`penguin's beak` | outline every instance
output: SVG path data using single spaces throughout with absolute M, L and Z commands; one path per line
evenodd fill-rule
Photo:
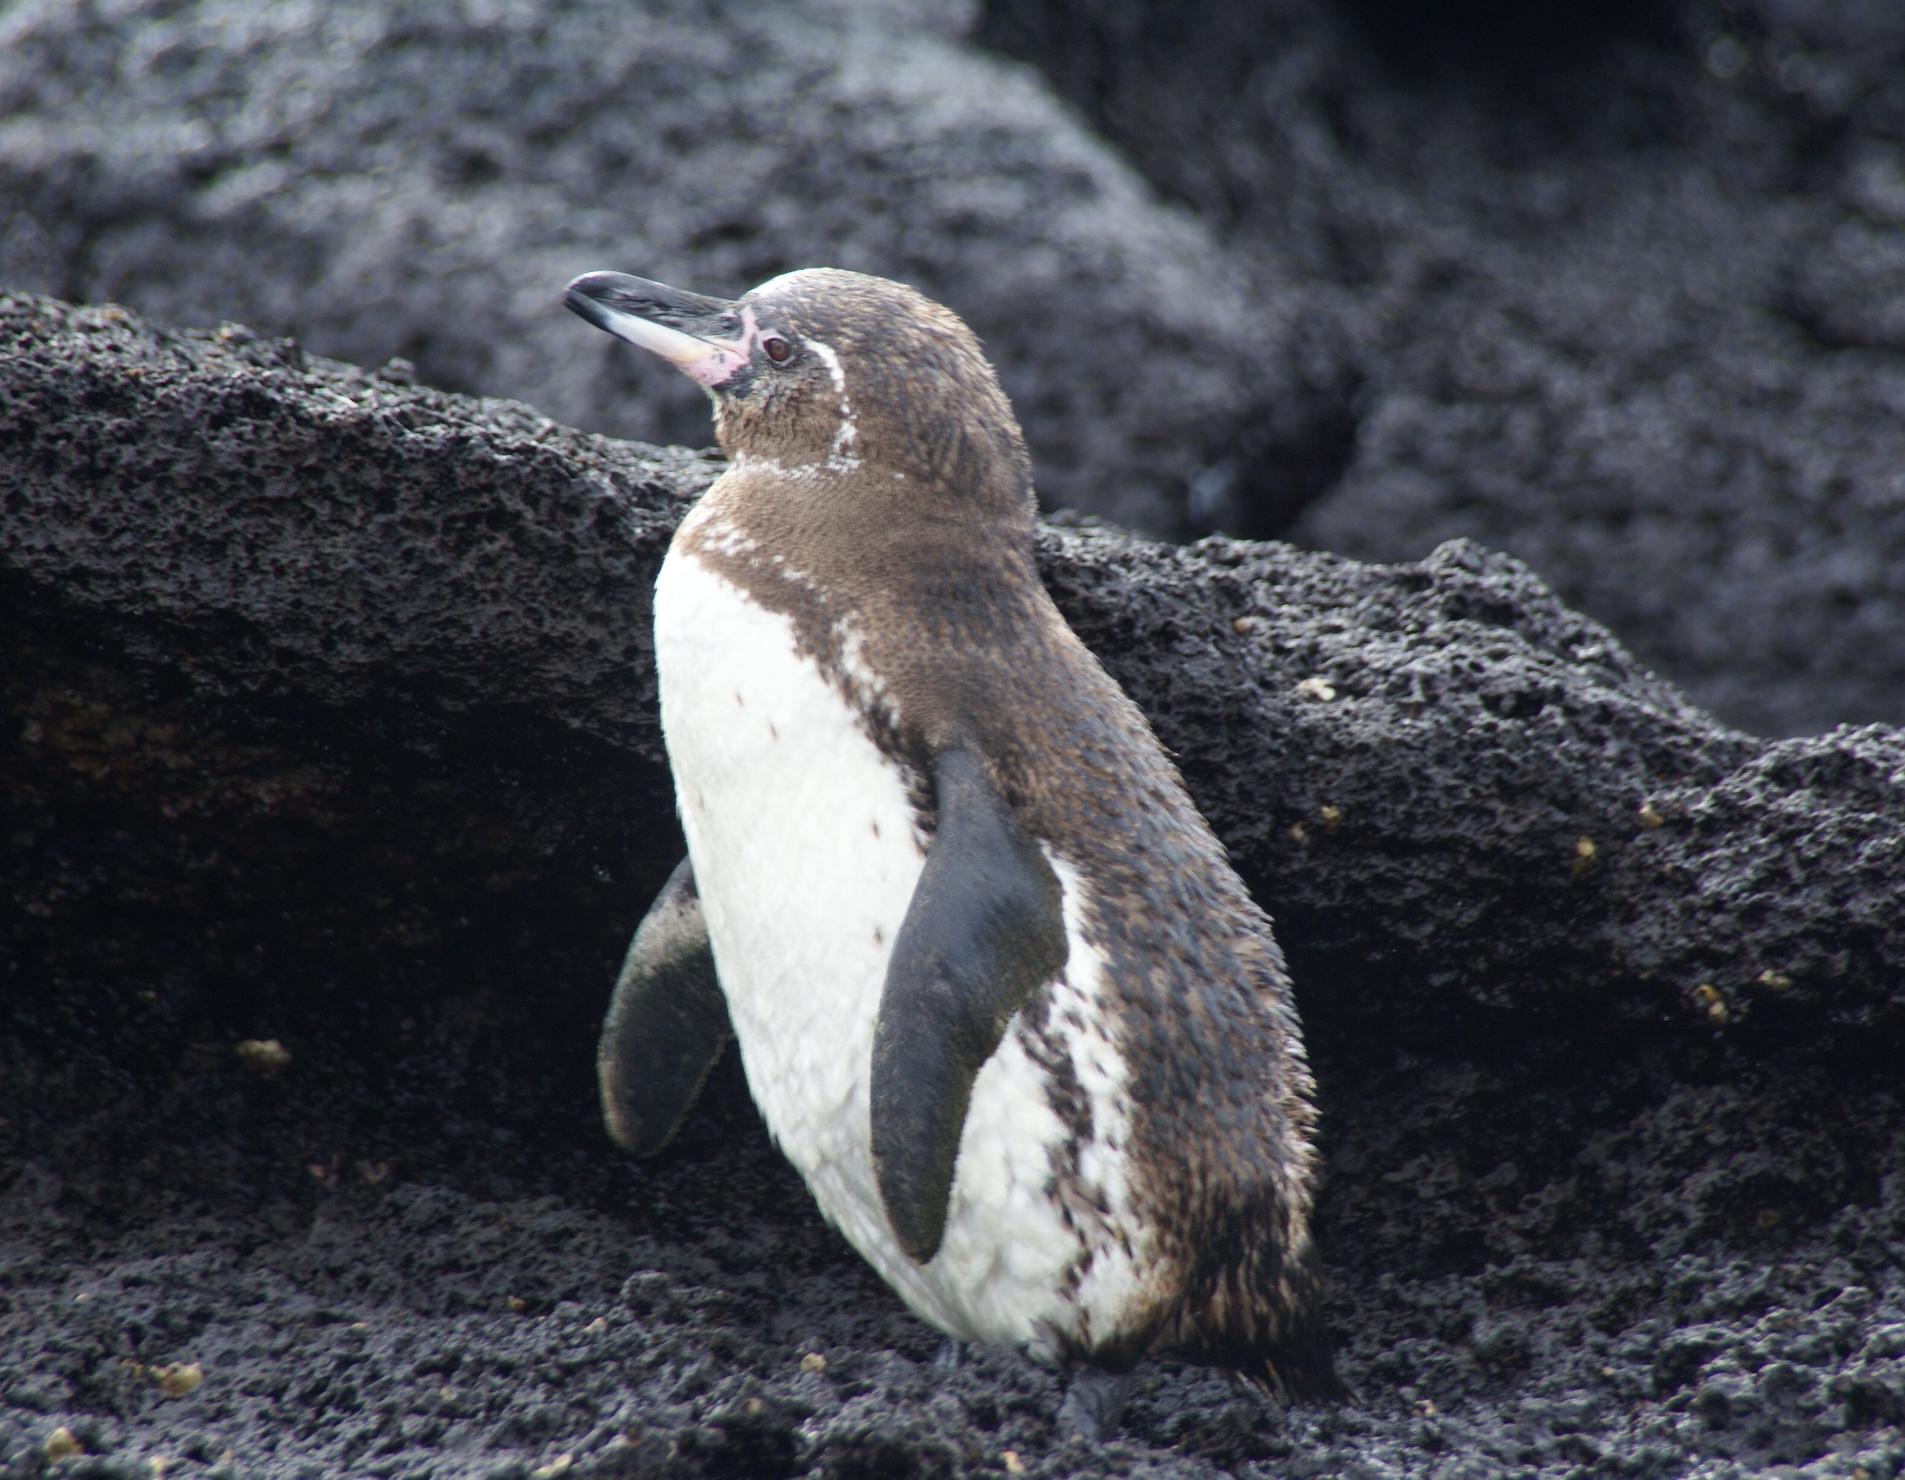
M 565 289 L 565 306 L 601 329 L 666 359 L 705 387 L 713 391 L 749 365 L 755 327 L 751 311 L 738 308 L 735 303 L 692 293 L 634 276 L 613 272 L 592 272 L 574 279 Z

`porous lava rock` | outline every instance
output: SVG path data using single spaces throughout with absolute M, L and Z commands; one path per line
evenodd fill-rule
M 727 295 L 789 267 L 830 264 L 901 277 L 954 306 L 984 337 L 1028 429 L 1044 499 L 1166 535 L 1276 536 L 1370 560 L 1416 560 L 1452 537 L 1510 551 L 1714 713 L 1762 735 L 1816 734 L 1842 722 L 1905 723 L 1905 504 L 1898 487 L 1905 380 L 1905 12 L 1880 0 L 1560 0 L 1534 7 L 1495 0 L 813 0 L 803 6 L 355 0 L 321 6 L 57 2 L 13 7 L 0 22 L 0 286 L 127 303 L 172 322 L 240 321 L 369 366 L 400 359 L 437 387 L 523 398 L 570 425 L 673 443 L 705 439 L 700 399 L 665 367 L 567 320 L 554 292 L 574 272 L 614 266 Z
M 1289 949 L 1323 1101 L 1330 1314 L 1356 1403 L 1282 1411 L 1208 1373 L 1151 1363 L 1116 1442 L 1055 1441 L 1056 1379 L 1005 1351 L 935 1366 L 937 1345 L 825 1225 L 761 1129 L 730 1059 L 673 1149 L 642 1165 L 615 1157 L 594 1119 L 591 1034 L 626 934 L 680 850 L 655 728 L 646 603 L 668 532 L 719 462 L 567 431 L 526 406 L 415 388 L 241 330 L 159 331 L 122 310 L 0 298 L 0 539 L 7 898 L 0 992 L 0 1474 L 209 1475 L 860 1477 L 1586 1473 L 1896 1475 L 1905 1453 L 1905 1114 L 1895 1078 L 1905 1004 L 1905 737 L 1879 726 L 1769 743 L 1713 722 L 1512 559 L 1460 541 L 1389 567 L 1224 538 L 1176 548 L 1071 518 L 1041 534 L 1041 570 L 1068 617 L 1149 714 Z
M 1296 281 L 1310 310 L 1333 325 L 1353 387 L 1340 460 L 1306 507 L 1263 501 L 1239 462 L 1213 465 L 1202 482 L 1221 526 L 1376 560 L 1419 559 L 1447 538 L 1470 537 L 1515 554 L 1705 706 L 1760 734 L 1810 733 L 1847 721 L 1905 722 L 1905 498 L 1901 498 L 1905 242 L 1905 8 L 1840 0 L 1738 0 L 1540 5 L 1402 0 L 986 0 L 976 37 L 1038 66 L 1166 194 L 1210 224 L 1234 259 L 1272 284 Z
M 578 324 L 559 307 L 560 286 L 577 273 L 611 267 L 730 297 L 787 269 L 826 264 L 904 279 L 957 309 L 984 338 L 1021 413 L 1048 497 L 1158 527 L 1174 527 L 1189 477 L 1240 439 L 1281 450 L 1265 475 L 1302 481 L 1312 441 L 1332 435 L 1337 415 L 1324 334 L 1306 348 L 1301 305 L 1247 291 L 1201 222 L 1167 206 L 1029 70 L 957 39 L 972 15 L 962 0 L 622 4 L 381 0 L 248 8 L 154 0 L 110 8 L 67 0 L 11 10 L 0 28 L 0 286 L 127 304 L 172 323 L 239 321 L 366 366 L 404 358 L 429 385 L 527 400 L 564 422 L 599 432 L 694 445 L 708 441 L 703 398 L 663 364 Z

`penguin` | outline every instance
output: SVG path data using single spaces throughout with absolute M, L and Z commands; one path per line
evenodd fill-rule
M 592 324 L 667 360 L 707 390 L 728 468 L 680 523 L 655 584 L 653 615 L 661 720 L 689 852 L 638 929 L 612 997 L 597 1055 L 604 1119 L 614 1141 L 641 1156 L 673 1136 L 731 1035 L 763 1121 L 826 1215 L 914 1313 L 956 1342 L 1005 1343 L 1075 1375 L 1060 1427 L 1091 1435 L 1116 1429 L 1125 1373 L 1149 1352 L 1222 1367 L 1292 1399 L 1342 1397 L 1319 1307 L 1319 1263 L 1309 1229 L 1316 1178 L 1314 1087 L 1282 951 L 1145 718 L 1067 625 L 1037 575 L 1031 464 L 1014 414 L 976 338 L 955 314 L 904 284 L 837 269 L 805 269 L 776 277 L 729 302 L 615 272 L 590 272 L 567 285 L 565 304 Z

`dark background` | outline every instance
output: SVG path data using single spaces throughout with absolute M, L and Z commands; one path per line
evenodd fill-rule
M 233 7 L 155 0 L 0 10 L 0 287 L 126 305 L 197 336 L 22 296 L 0 305 L 0 760 L 8 910 L 0 938 L 0 1476 L 233 1476 L 524 1477 L 571 1454 L 577 1480 L 934 1480 L 1010 1473 L 1267 1477 L 1796 1473 L 1892 1478 L 1905 1463 L 1905 1122 L 1896 1088 L 1905 948 L 1888 884 L 1905 874 L 1905 762 L 1891 728 L 1767 745 L 1845 722 L 1904 721 L 1905 18 L 1888 5 L 1169 5 L 359 3 Z M 670 442 L 706 439 L 700 394 L 558 307 L 569 275 L 612 266 L 718 293 L 817 262 L 902 276 L 954 305 L 983 334 L 1029 432 L 1044 499 L 1176 540 L 1222 531 L 1408 561 L 1461 534 L 1516 553 L 1635 652 L 1474 546 L 1390 569 L 1214 540 L 1187 553 L 1107 535 L 1046 535 L 1045 567 L 1074 621 L 1151 714 L 1290 950 L 1322 1092 L 1332 1319 L 1359 1405 L 1287 1413 L 1171 1363 L 1152 1368 L 1118 1445 L 1054 1445 L 1055 1380 L 1005 1352 L 939 1373 L 935 1343 L 821 1221 L 760 1128 L 731 1060 L 675 1150 L 641 1167 L 611 1153 L 593 1107 L 591 1040 L 620 950 L 678 849 L 646 686 L 645 582 L 675 516 L 714 466 L 592 441 L 548 422 Z M 152 1374 L 190 1361 L 205 1385 L 171 1399 Z M 266 1037 L 291 1055 L 267 1076 L 237 1046 Z M 1712 722 L 1644 672 L 1652 665 L 1745 734 Z M 64 1426 L 85 1451 L 53 1466 L 45 1444 Z
M 1153 4 L 1090 0 L 477 6 L 417 1 L 228 13 L 194 4 L 16 10 L 0 66 L 0 281 L 80 301 L 118 300 L 177 324 L 238 320 L 360 364 L 407 358 L 429 385 L 525 399 L 567 424 L 666 442 L 706 440 L 700 397 L 625 347 L 590 340 L 555 304 L 572 272 L 612 266 L 727 294 L 793 266 L 830 263 L 903 277 L 952 304 L 987 340 L 1032 438 L 1043 498 L 1178 539 L 1218 529 L 1382 559 L 1415 558 L 1455 534 L 1514 551 L 1717 714 L 1763 735 L 1905 718 L 1905 442 L 1905 18 L 1880 0 L 1492 3 L 1288 0 Z

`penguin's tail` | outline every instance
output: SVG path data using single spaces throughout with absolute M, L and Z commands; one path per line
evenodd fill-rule
M 1319 1316 L 1309 1311 L 1269 1349 L 1254 1353 L 1232 1369 L 1285 1406 L 1295 1403 L 1335 1403 L 1355 1400 L 1353 1393 L 1336 1370 L 1330 1338 Z
M 1166 1330 L 1158 1346 L 1185 1359 L 1234 1373 L 1283 1403 L 1352 1401 L 1353 1395 L 1336 1370 L 1330 1333 L 1324 1319 L 1321 1278 L 1307 1240 L 1294 1259 L 1282 1259 L 1271 1244 L 1269 1258 L 1220 1266 L 1208 1295 L 1180 1315 L 1174 1327 Z
M 1282 1404 L 1354 1402 L 1354 1394 L 1336 1371 L 1330 1335 L 1314 1302 L 1306 1301 L 1271 1328 L 1264 1311 L 1252 1312 L 1257 1318 L 1241 1328 L 1211 1330 L 1208 1326 L 1162 1340 L 1154 1350 L 1224 1371 L 1252 1384 Z
M 1255 1367 L 1239 1369 L 1239 1375 L 1285 1407 L 1298 1403 L 1335 1403 L 1356 1401 L 1356 1396 L 1335 1370 L 1333 1361 L 1326 1354 L 1321 1365 L 1264 1358 Z

